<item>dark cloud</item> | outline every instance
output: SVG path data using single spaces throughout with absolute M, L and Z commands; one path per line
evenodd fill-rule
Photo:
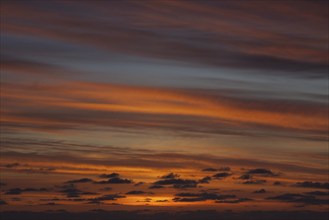
M 161 179 L 174 179 L 179 177 L 179 175 L 178 174 L 170 173 L 169 174 L 162 176 L 161 175 Z
M 171 185 L 175 188 L 182 188 L 180 189 L 189 188 L 193 188 L 197 187 L 198 181 L 189 179 L 181 179 L 178 174 L 170 173 L 159 178 L 161 179 L 153 183 L 153 186 L 149 187 L 150 188 L 154 188 L 154 187 L 155 186 Z M 158 188 L 159 187 L 155 187 L 156 188 Z
M 145 184 L 145 182 L 139 182 L 135 184 L 133 185 L 135 186 L 139 186 Z
M 14 168 L 18 166 L 20 166 L 20 164 L 18 163 L 9 163 L 11 164 L 7 164 L 3 165 L 3 167 L 8 168 Z
M 249 174 L 244 174 L 240 176 L 239 179 L 248 180 L 248 179 L 252 179 L 252 176 Z
M 267 182 L 266 180 L 247 180 L 249 181 L 244 181 L 243 184 L 249 184 L 247 185 L 258 184 L 263 184 Z
M 180 189 L 187 188 L 196 188 L 198 183 L 197 181 L 189 179 L 163 179 L 158 181 L 157 181 L 152 184 L 155 185 L 171 185 L 175 188 L 182 188 Z
M 297 203 L 301 203 L 309 205 L 322 205 L 329 204 L 329 199 L 318 199 L 315 197 L 311 195 L 296 194 L 288 193 L 286 194 L 284 194 L 272 197 L 269 197 L 266 199 L 271 200 L 276 200 L 286 202 Z
M 221 167 L 217 169 L 213 168 L 206 168 L 201 171 L 207 172 L 211 172 L 222 171 L 230 171 L 231 170 L 230 167 Z
M 25 189 L 19 188 L 12 188 L 8 190 L 4 193 L 7 195 L 19 195 L 23 193 L 24 192 L 46 192 L 50 190 L 46 188 L 23 188 Z
M 259 189 L 261 190 L 257 190 L 252 193 L 262 194 L 268 192 L 264 189 Z
M 216 193 L 213 193 L 203 192 L 201 193 L 179 193 L 175 195 L 177 197 L 173 198 L 174 203 L 175 202 L 194 202 L 210 200 L 218 201 L 219 200 L 231 199 L 237 197 L 234 195 L 224 195 Z
M 142 200 L 138 200 L 135 202 L 139 202 L 148 203 L 152 201 L 152 198 L 145 198 Z
M 317 182 L 305 181 L 303 182 L 298 182 L 292 186 L 300 187 L 309 188 L 329 189 L 329 182 Z
M 111 178 L 105 181 L 96 181 L 93 183 L 98 184 L 128 184 L 133 183 L 133 181 L 128 179 L 124 179 L 119 177 L 113 177 L 115 178 Z
M 165 187 L 161 185 L 152 185 L 148 187 L 150 188 L 148 189 L 160 189 Z
M 208 176 L 207 176 L 203 178 L 198 181 L 200 183 L 209 183 L 210 182 L 212 178 Z
M 218 173 L 212 176 L 215 178 L 218 179 L 222 179 L 232 175 L 233 174 L 225 172 L 222 172 Z
M 41 204 L 42 205 L 49 206 L 53 206 L 60 205 L 54 202 L 50 202 L 49 203 Z
M 63 189 L 58 192 L 65 194 L 63 195 L 67 195 L 65 196 L 69 198 L 75 197 L 79 197 L 83 195 L 95 195 L 96 193 L 82 191 L 76 188 L 74 184 L 70 183 L 70 184 L 59 186 Z
M 169 200 L 157 200 L 154 202 L 169 202 Z
M 262 168 L 256 168 L 258 169 L 253 169 L 248 171 L 247 174 L 252 175 L 270 176 L 275 176 L 278 174 L 274 174 L 271 170 Z
M 204 168 L 206 169 L 202 169 L 202 171 L 207 172 L 215 172 L 218 170 L 214 168 Z
M 252 201 L 252 199 L 248 198 L 240 198 L 236 199 L 230 200 L 216 201 L 216 203 L 234 203 L 232 204 L 238 203 L 250 201 Z
M 280 185 L 283 185 L 283 183 L 279 181 L 276 181 L 272 184 L 278 186 Z
M 314 191 L 310 192 L 306 192 L 305 194 L 316 196 L 329 196 L 329 191 Z
M 0 187 L 8 185 L 6 183 L 2 182 L 0 182 Z
M 136 190 L 132 190 L 134 191 L 130 191 L 125 194 L 130 195 L 134 195 L 147 194 L 151 194 L 153 193 L 147 192 Z
M 7 205 L 8 203 L 6 201 L 2 200 L 0 200 L 0 205 Z
M 89 178 L 82 178 L 80 179 L 74 180 L 70 180 L 65 183 L 86 183 L 93 182 L 93 180 Z
M 112 201 L 122 198 L 126 198 L 125 196 L 118 194 L 108 194 L 110 195 L 105 195 L 98 197 L 90 199 L 88 199 L 88 203 L 93 204 L 99 204 L 103 202 L 101 201 Z
M 117 173 L 112 173 L 110 174 L 103 174 L 98 177 L 102 178 L 113 178 L 121 176 Z

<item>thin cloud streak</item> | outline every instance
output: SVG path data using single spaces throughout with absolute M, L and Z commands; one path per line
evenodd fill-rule
M 328 126 L 327 113 L 327 106 L 319 105 L 315 108 L 300 104 L 287 103 L 275 110 L 276 101 L 272 105 L 269 101 L 255 100 L 246 101 L 218 96 L 198 94 L 193 91 L 161 89 L 147 87 L 127 86 L 95 83 L 73 82 L 62 85 L 51 85 L 37 86 L 5 84 L 2 85 L 4 93 L 0 95 L 4 103 L 2 122 L 4 125 L 29 127 L 33 128 L 34 126 L 60 128 L 93 125 L 111 127 L 137 127 L 154 128 L 187 129 L 191 131 L 206 130 L 218 131 L 215 124 L 227 127 L 227 131 L 235 129 L 235 132 L 247 128 L 263 129 L 267 127 L 269 131 L 280 128 L 296 132 L 312 133 L 320 136 L 325 134 Z M 188 128 L 180 126 L 184 121 L 189 123 Z M 182 122 L 177 125 L 177 120 Z

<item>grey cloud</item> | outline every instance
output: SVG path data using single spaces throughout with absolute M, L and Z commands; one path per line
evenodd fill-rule
M 82 178 L 80 179 L 74 180 L 70 180 L 65 183 L 89 183 L 93 182 L 93 180 L 89 178 Z
M 262 168 L 256 168 L 258 169 L 253 169 L 248 171 L 247 174 L 252 175 L 270 176 L 277 176 L 277 174 L 274 174 L 271 170 Z
M 261 194 L 268 192 L 264 189 L 259 189 L 261 190 L 257 190 L 252 193 Z
M 110 174 L 103 174 L 98 177 L 102 178 L 113 178 L 121 176 L 117 173 L 112 173 Z
M 232 175 L 231 173 L 223 172 L 219 173 L 216 174 L 212 176 L 217 179 L 222 179 Z
M 315 182 L 309 181 L 306 181 L 302 182 L 298 182 L 292 186 L 307 188 L 314 188 L 325 189 L 329 189 L 329 182 Z
M 46 188 L 12 188 L 8 190 L 4 193 L 7 195 L 19 195 L 23 193 L 24 192 L 46 192 L 50 190 Z
M 234 195 L 224 195 L 216 193 L 213 193 L 204 192 L 200 193 L 179 193 L 175 195 L 176 197 L 172 200 L 175 202 L 194 202 L 210 200 L 218 201 L 219 200 L 231 199 L 237 197 Z
M 251 185 L 254 184 L 263 184 L 267 182 L 266 180 L 247 180 L 249 181 L 244 181 L 243 184 Z
M 315 197 L 311 195 L 306 195 L 298 194 L 286 193 L 288 194 L 284 194 L 272 197 L 269 197 L 266 199 L 271 200 L 277 200 L 285 202 L 297 203 L 301 203 L 309 205 L 322 205 L 329 204 L 329 199 L 318 199 Z
M 133 183 L 133 181 L 128 179 L 124 179 L 119 177 L 113 177 L 115 178 L 111 178 L 105 181 L 96 181 L 93 183 L 98 184 L 129 184 Z

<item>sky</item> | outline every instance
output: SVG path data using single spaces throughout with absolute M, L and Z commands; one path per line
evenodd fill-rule
M 328 46 L 328 1 L 288 0 L 283 1 L 175 0 L 88 1 L 60 0 L 43 1 L 1 0 L 1 88 L 0 211 L 4 219 L 19 219 L 23 215 L 35 220 L 35 215 L 56 216 L 62 219 L 80 219 L 84 216 L 142 219 L 154 218 L 173 219 L 227 218 L 238 219 L 255 218 L 260 215 L 281 219 L 326 218 L 329 203 L 328 154 Z

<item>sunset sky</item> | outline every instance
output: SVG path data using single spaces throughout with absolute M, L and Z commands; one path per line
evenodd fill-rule
M 167 215 L 187 211 L 199 212 L 190 215 L 210 216 L 215 213 L 310 213 L 323 217 L 329 206 L 328 150 L 328 1 L 288 0 L 284 1 L 174 0 L 95 0 L 53 0 L 45 1 L 1 0 L 1 90 L 0 211 L 4 218 L 24 210 L 48 215 L 59 210 L 76 214 L 98 210 L 110 214 L 119 210 L 125 215 L 143 210 L 153 214 L 160 211 Z

